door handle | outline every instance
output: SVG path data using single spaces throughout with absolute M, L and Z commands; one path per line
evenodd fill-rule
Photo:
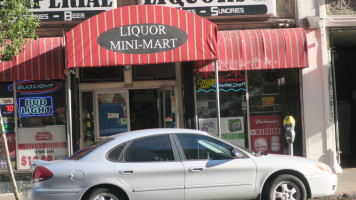
M 188 171 L 193 172 L 199 172 L 204 170 L 204 168 L 202 167 L 192 167 L 188 169 Z
M 123 175 L 130 175 L 135 173 L 134 170 L 120 170 L 119 173 Z

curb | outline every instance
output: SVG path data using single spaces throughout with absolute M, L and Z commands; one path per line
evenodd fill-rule
M 313 200 L 356 200 L 356 191 L 354 192 L 341 193 L 337 194 L 323 197 L 316 198 L 311 199 Z

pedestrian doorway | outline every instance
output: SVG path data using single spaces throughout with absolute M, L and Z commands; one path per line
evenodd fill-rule
M 334 28 L 330 30 L 330 34 L 332 51 L 332 64 L 333 62 L 332 70 L 334 85 L 335 112 L 336 131 L 339 141 L 339 148 L 341 152 L 340 156 L 341 166 L 344 167 L 356 167 L 356 146 L 353 141 L 356 141 L 356 65 L 356 27 L 346 29 Z
M 90 91 L 82 91 L 81 94 L 81 148 L 89 145 L 95 142 L 99 138 L 105 137 L 111 135 L 128 131 L 153 128 L 175 128 L 177 123 L 176 112 L 176 108 L 175 87 L 168 87 L 166 88 L 124 89 L 111 89 L 103 90 L 99 89 Z
M 135 90 L 129 90 L 130 104 L 130 130 L 136 130 L 152 128 L 171 128 L 176 127 L 175 116 L 175 97 L 173 89 L 139 89 Z

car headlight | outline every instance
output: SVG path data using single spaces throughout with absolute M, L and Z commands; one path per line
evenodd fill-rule
M 330 167 L 327 165 L 323 163 L 319 163 L 315 165 L 317 166 L 316 167 L 321 170 L 325 172 L 333 173 Z

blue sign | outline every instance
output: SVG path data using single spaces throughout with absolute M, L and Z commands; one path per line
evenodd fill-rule
M 20 117 L 24 117 L 41 116 L 48 116 L 53 115 L 53 99 L 50 95 L 46 97 L 35 97 L 19 98 L 19 113 Z

